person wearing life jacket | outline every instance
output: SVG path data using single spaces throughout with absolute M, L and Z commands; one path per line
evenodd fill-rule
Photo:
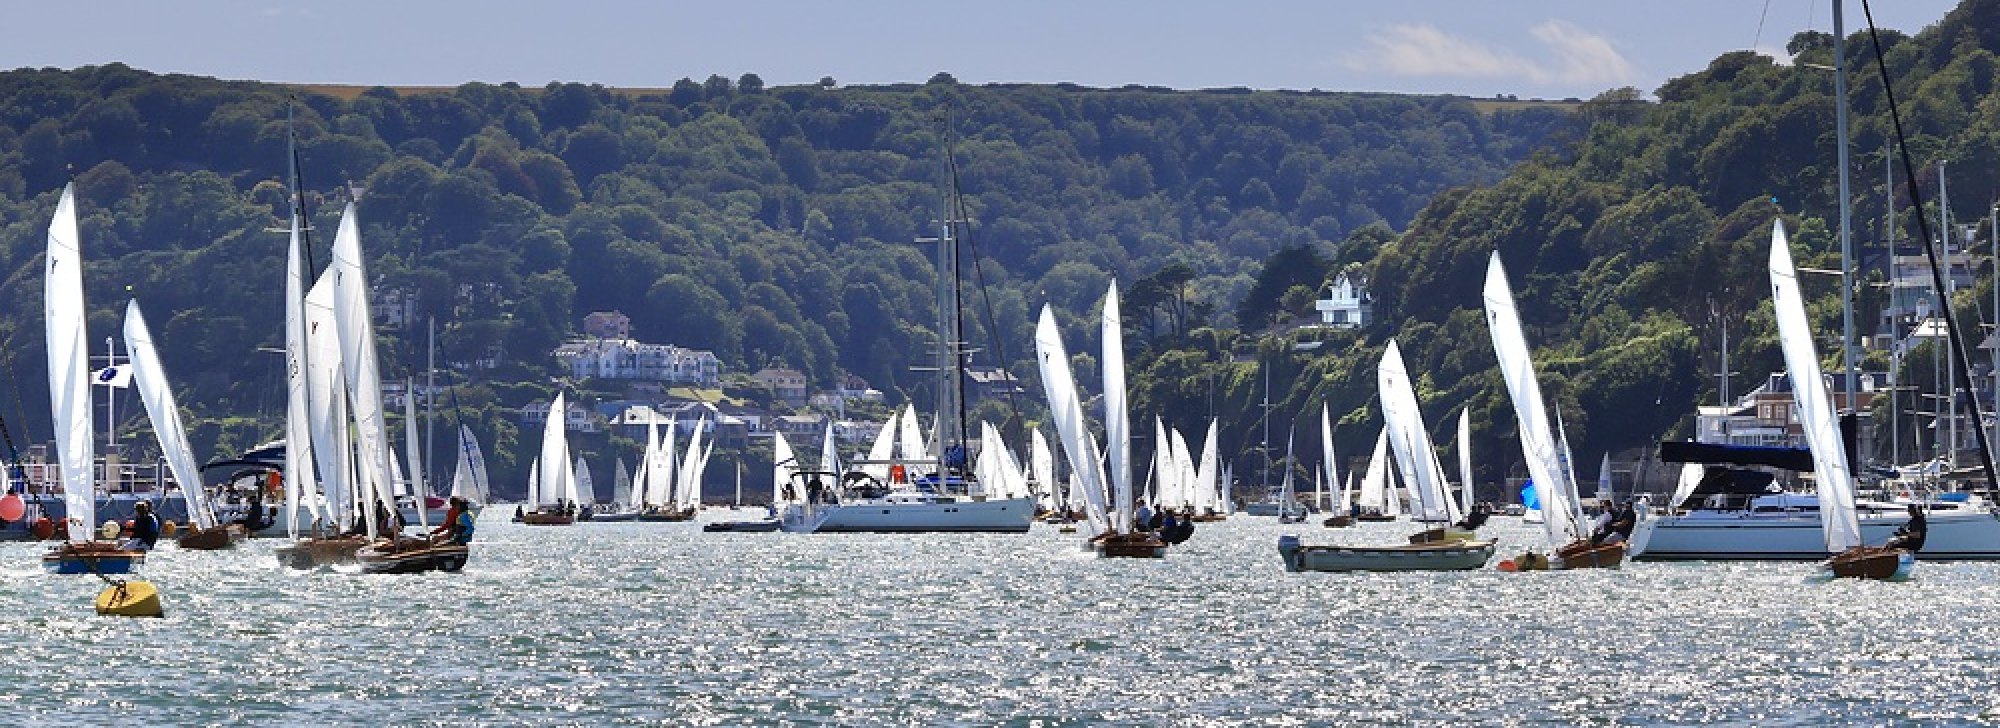
M 159 520 L 153 513 L 150 503 L 140 500 L 136 505 L 133 521 L 133 536 L 124 546 L 125 550 L 148 551 L 153 549 L 160 535 L 161 526 Z
M 449 508 L 439 526 L 432 529 L 429 534 L 430 540 L 434 543 L 446 540 L 455 540 L 458 523 L 458 517 L 466 508 L 466 501 L 458 496 L 453 496 L 448 499 Z

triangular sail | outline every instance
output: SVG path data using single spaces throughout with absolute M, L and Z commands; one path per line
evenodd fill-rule
M 1423 521 L 1448 522 L 1459 520 L 1455 505 L 1445 491 L 1442 473 L 1437 466 L 1436 454 L 1427 431 L 1397 342 L 1391 339 L 1378 367 L 1379 396 L 1390 435 L 1389 442 L 1397 464 L 1407 480 L 1415 502 L 1415 517 Z
M 1562 486 L 1560 454 L 1550 428 L 1547 413 L 1511 292 L 1497 251 L 1490 259 L 1483 295 L 1489 326 L 1500 368 L 1516 412 L 1517 435 L 1542 514 L 1545 534 L 1551 545 L 1567 544 L 1583 536 L 1580 525 L 1575 519 Z
M 773 502 L 777 504 L 793 504 L 803 502 L 804 494 L 798 493 L 793 478 L 798 467 L 798 463 L 792 449 L 782 432 L 773 431 L 773 447 L 774 483 Z
M 1130 433 L 1120 309 L 1117 284 L 1115 278 L 1109 285 L 1102 307 L 1100 321 L 1102 354 L 1101 361 L 1105 415 L 1107 469 L 1113 488 L 1113 530 L 1119 533 L 1127 532 L 1134 512 L 1130 454 Z
M 559 391 L 552 400 L 545 419 L 543 436 L 538 457 L 538 467 L 536 482 L 540 485 L 532 505 L 551 505 L 562 497 L 568 463 L 564 424 L 566 405 L 564 394 Z
M 335 324 L 332 270 L 319 275 L 305 295 L 301 309 L 305 327 L 305 376 L 307 387 L 307 427 L 311 441 L 318 444 L 311 453 L 317 464 L 321 487 L 332 523 L 325 524 L 330 530 L 339 531 L 356 509 L 352 473 L 352 453 L 349 447 L 345 408 L 345 395 L 339 342 Z
M 573 470 L 575 474 L 576 496 L 575 502 L 581 505 L 590 505 L 595 503 L 596 497 L 594 483 L 585 459 L 580 455 L 575 457 Z
M 1387 486 L 1386 462 L 1388 447 L 1387 439 L 1388 435 L 1386 424 L 1380 429 L 1362 480 L 1358 501 L 1364 508 L 1375 508 L 1386 514 L 1396 513 L 1394 499 Z
M 378 499 L 385 503 L 393 502 L 389 447 L 381 399 L 381 383 L 367 287 L 366 266 L 361 252 L 356 207 L 351 201 L 343 213 L 332 248 L 334 283 L 334 319 L 341 345 L 343 373 L 354 420 L 359 461 L 358 473 L 364 494 L 363 503 Z M 380 525 L 375 522 L 375 507 L 363 507 L 367 536 L 374 538 Z
M 201 529 L 215 528 L 219 523 L 205 495 L 199 471 L 164 370 L 137 301 L 128 302 L 123 332 L 131 358 L 136 387 L 148 414 L 164 457 L 182 493 L 192 520 Z
M 1052 420 L 1070 467 L 1073 481 L 1072 494 L 1081 493 L 1093 531 L 1101 531 L 1108 525 L 1101 520 L 1105 496 L 1103 468 L 1097 459 L 1094 444 L 1084 422 L 1081 403 L 1070 368 L 1068 354 L 1062 343 L 1051 308 L 1045 305 L 1038 321 L 1035 337 L 1038 366 Z
M 1328 405 L 1323 401 L 1320 416 L 1321 454 L 1321 475 L 1328 486 L 1337 488 L 1341 482 L 1332 437 L 1333 432 Z M 1343 498 L 1337 498 L 1334 506 L 1338 512 L 1345 512 L 1347 508 Z
M 47 247 L 45 265 L 44 322 L 52 420 L 63 490 L 68 537 L 73 542 L 92 541 L 95 528 L 95 489 L 92 474 L 93 424 L 85 321 L 79 236 L 74 207 L 73 185 L 65 185 L 47 232 Z
M 1792 385 L 1795 406 L 1812 456 L 1825 547 L 1829 553 L 1838 553 L 1862 545 L 1851 476 L 1834 409 L 1815 354 L 1789 247 L 1781 222 L 1774 223 L 1769 260 L 1769 274 L 1781 348 Z
M 302 261 L 301 225 L 298 215 L 293 214 L 288 245 L 284 309 L 284 336 L 287 371 L 286 385 L 287 397 L 285 437 L 286 447 L 284 471 L 282 475 L 285 491 L 288 537 L 298 538 L 301 502 L 312 497 L 316 487 L 312 464 L 316 452 L 327 447 L 324 442 L 315 443 L 312 435 L 307 352 L 306 316 L 304 311 L 305 273 Z
M 476 506 L 482 506 L 489 502 L 488 478 L 482 450 L 469 426 L 461 425 L 459 429 L 459 463 L 453 479 L 452 495 L 462 498 Z
M 1459 418 L 1456 444 L 1461 483 L 1461 497 L 1460 502 L 1461 510 L 1470 513 L 1475 503 L 1475 495 L 1472 477 L 1472 461 L 1470 445 L 1471 436 L 1470 423 L 1470 407 L 1462 410 Z

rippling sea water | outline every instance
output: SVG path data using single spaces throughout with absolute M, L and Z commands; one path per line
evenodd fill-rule
M 498 507 L 481 521 L 472 562 L 461 575 L 378 576 L 278 568 L 268 539 L 237 552 L 155 552 L 143 575 L 165 593 L 167 618 L 141 621 L 94 616 L 95 578 L 43 575 L 36 544 L 0 543 L 0 603 L 9 677 L 0 678 L 0 723 L 31 726 L 112 723 L 268 725 L 1116 725 L 1587 724 L 1924 725 L 2000 723 L 2000 630 L 1995 627 L 2000 563 L 1922 563 L 1908 583 L 1828 582 L 1801 563 L 1628 564 L 1623 570 L 1545 573 L 1293 574 L 1282 571 L 1277 536 L 1296 532 L 1308 543 L 1393 543 L 1412 527 L 1393 523 L 1338 530 L 1243 516 L 1203 528 L 1162 561 L 1099 560 L 1047 525 L 1024 535 L 825 535 L 701 533 L 697 524 L 580 524 L 571 528 L 514 526 Z M 1494 519 L 1503 557 L 1540 542 L 1515 519 Z M 755 516 L 748 511 L 704 513 L 703 520 Z

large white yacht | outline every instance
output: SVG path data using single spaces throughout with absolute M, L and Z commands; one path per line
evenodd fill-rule
M 856 488 L 839 489 L 824 485 L 825 472 L 800 471 L 795 479 L 807 495 L 803 501 L 789 504 L 779 513 L 780 529 L 789 532 L 822 533 L 845 532 L 891 533 L 902 532 L 980 532 L 1023 533 L 1028 531 L 1035 512 L 1034 497 L 991 499 L 967 494 L 967 482 L 950 477 L 941 489 L 933 478 L 918 478 L 916 482 L 886 486 L 871 483 Z M 821 487 L 811 486 L 817 476 Z

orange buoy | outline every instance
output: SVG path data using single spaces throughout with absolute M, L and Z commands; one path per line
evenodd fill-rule
M 43 517 L 36 520 L 31 526 L 31 534 L 38 540 L 47 540 L 54 536 L 55 530 L 55 525 L 48 517 Z
M 20 520 L 25 514 L 25 503 L 19 495 L 10 493 L 0 498 L 0 521 L 13 521 Z
M 1516 564 L 1511 560 L 1502 560 L 1496 567 L 1499 571 L 1506 572 L 1515 572 L 1518 570 Z

